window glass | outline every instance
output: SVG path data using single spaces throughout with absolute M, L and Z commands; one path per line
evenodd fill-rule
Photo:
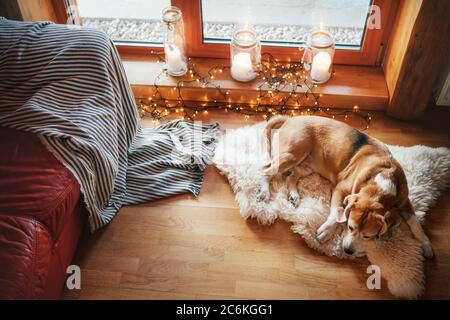
M 77 0 L 77 7 L 81 20 L 81 24 L 85 26 L 104 31 L 115 41 L 162 43 L 163 39 L 163 29 L 161 25 L 161 21 L 162 11 L 165 7 L 170 6 L 170 0 Z
M 274 45 L 295 46 L 305 42 L 310 31 L 321 28 L 331 33 L 334 37 L 337 45 L 359 49 L 362 45 L 367 17 L 371 3 L 371 0 L 279 0 L 275 1 L 261 0 L 202 0 L 202 6 L 203 39 L 205 43 L 226 42 L 230 40 L 234 29 L 247 25 L 258 33 L 263 43 Z

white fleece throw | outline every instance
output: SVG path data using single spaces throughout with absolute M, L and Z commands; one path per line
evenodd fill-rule
M 316 239 L 316 231 L 328 216 L 332 187 L 329 181 L 323 178 L 306 167 L 300 167 L 299 170 L 306 170 L 311 173 L 298 181 L 298 188 L 301 198 L 297 209 L 288 201 L 286 185 L 282 178 L 274 179 L 271 184 L 271 198 L 268 203 L 259 201 L 258 195 L 262 180 L 261 167 L 268 159 L 262 148 L 262 134 L 265 123 L 254 125 L 228 131 L 221 138 L 213 161 L 222 174 L 226 175 L 232 187 L 243 218 L 255 218 L 262 224 L 271 224 L 278 218 L 292 223 L 292 231 L 302 236 L 308 246 L 329 256 L 344 257 L 341 245 L 342 235 L 336 235 L 327 242 L 322 244 Z M 382 277 L 387 280 L 390 292 L 397 297 L 415 299 L 423 292 L 425 283 L 422 249 L 419 242 L 413 238 L 405 222 L 393 234 L 389 240 L 378 240 L 368 241 L 366 253 L 370 263 L 380 267 Z M 422 146 L 407 147 L 389 146 L 393 155 L 402 165 L 407 177 L 411 200 L 418 218 L 423 222 L 426 211 L 433 206 L 440 195 L 450 184 L 450 150 L 446 148 L 433 148 Z

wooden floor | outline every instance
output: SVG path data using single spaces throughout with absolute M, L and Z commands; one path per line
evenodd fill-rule
M 198 199 L 186 194 L 150 203 L 122 208 L 111 224 L 94 235 L 84 234 L 74 263 L 80 265 L 82 272 L 82 289 L 73 291 L 65 290 L 61 296 L 65 299 L 254 299 L 392 299 L 383 281 L 381 290 L 371 291 L 366 288 L 366 268 L 369 262 L 364 258 L 354 261 L 346 261 L 324 256 L 309 248 L 299 236 L 292 233 L 287 223 L 279 222 L 270 227 L 260 226 L 254 221 L 245 221 L 241 217 L 227 180 L 213 167 L 208 167 L 205 174 L 205 183 Z M 449 130 L 450 119 L 449 112 L 432 112 L 423 118 L 420 123 L 400 122 L 376 113 L 368 133 L 388 143 L 408 146 L 418 144 L 450 147 Z M 428 213 L 426 229 L 433 243 L 436 255 L 434 260 L 426 262 L 427 289 L 424 298 L 450 298 L 450 191 L 440 199 L 438 205 Z M 208 117 L 220 123 L 223 129 L 245 125 L 242 116 L 211 112 Z M 144 126 L 148 126 L 150 121 L 144 121 Z

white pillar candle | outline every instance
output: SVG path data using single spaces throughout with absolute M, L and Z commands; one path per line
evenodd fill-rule
M 320 52 L 314 56 L 312 65 L 311 70 L 311 76 L 312 80 L 318 83 L 323 83 L 329 80 L 329 79 L 331 75 L 331 64 L 332 62 L 330 54 L 326 52 Z
M 231 74 L 234 79 L 245 82 L 255 79 L 256 74 L 253 68 L 253 64 L 252 63 L 250 54 L 246 52 L 241 52 L 236 54 L 233 58 L 231 70 Z
M 184 73 L 186 68 L 186 64 L 184 60 L 183 59 L 182 54 L 178 47 L 174 45 L 165 45 L 165 50 L 166 62 L 169 74 L 175 74 Z

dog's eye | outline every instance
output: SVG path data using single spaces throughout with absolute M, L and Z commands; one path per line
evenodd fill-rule
M 363 236 L 364 239 L 368 239 L 372 237 L 370 236 L 365 236 L 367 235 Z
M 350 231 L 353 231 L 355 229 L 353 227 L 349 225 L 348 227 Z

